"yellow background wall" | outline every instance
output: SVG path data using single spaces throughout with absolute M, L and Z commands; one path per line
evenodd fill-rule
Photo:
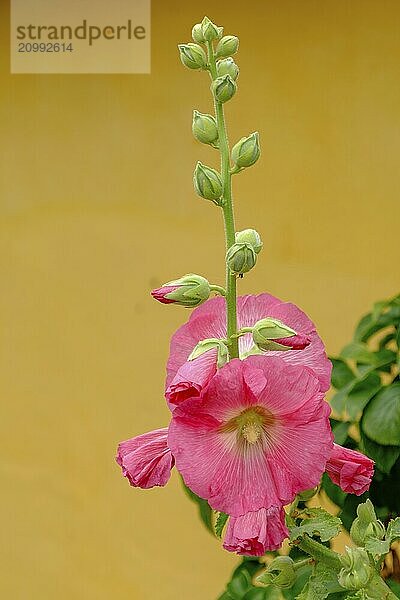
M 331 354 L 349 340 L 354 323 L 373 301 L 397 292 L 398 255 L 400 2 L 392 0 L 272 0 L 252 2 L 193 2 L 152 0 L 152 75 L 10 76 L 9 71 L 7 2 L 1 1 L 1 146 L 0 299 L 1 479 L 0 512 L 2 524 L 0 596 L 14 600 L 147 600 L 151 598 L 215 600 L 235 563 L 202 528 L 175 475 L 167 488 L 144 492 L 130 488 L 113 462 L 117 441 L 169 423 L 163 399 L 163 379 L 169 336 L 189 315 L 183 309 L 158 305 L 148 295 L 151 288 L 186 271 L 200 272 L 219 282 L 223 276 L 222 221 L 216 207 L 194 196 L 191 171 L 197 159 L 216 166 L 216 153 L 192 140 L 190 128 L 192 108 L 207 112 L 211 107 L 207 76 L 183 69 L 177 57 L 176 43 L 189 40 L 191 26 L 205 14 L 241 38 L 239 92 L 226 108 L 231 140 L 259 129 L 263 153 L 258 165 L 234 179 L 238 227 L 258 226 L 266 244 L 257 269 L 240 284 L 241 292 L 269 291 L 299 304 L 314 318 Z

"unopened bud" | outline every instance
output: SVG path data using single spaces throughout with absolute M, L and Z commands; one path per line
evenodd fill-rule
M 278 556 L 268 565 L 265 572 L 257 578 L 257 582 L 266 585 L 270 585 L 272 584 L 282 589 L 287 589 L 292 587 L 297 578 L 293 560 L 288 556 Z
M 222 57 L 228 57 L 233 55 L 237 52 L 239 45 L 239 40 L 236 36 L 228 35 L 223 37 L 219 42 L 216 48 L 216 52 L 215 54 L 217 58 Z
M 215 97 L 218 102 L 223 103 L 231 99 L 235 93 L 237 88 L 236 84 L 229 74 L 227 74 L 222 76 L 218 77 L 213 81 L 211 85 L 211 89 Z
M 193 25 L 192 32 L 192 39 L 197 43 L 204 43 L 205 41 L 202 30 L 202 25 L 200 23 Z
M 195 169 L 193 179 L 196 192 L 202 197 L 216 202 L 221 197 L 222 191 L 222 183 L 220 175 L 216 170 L 204 165 L 200 162 L 198 162 Z
M 346 589 L 351 590 L 356 590 L 364 588 L 368 583 L 373 573 L 373 569 L 371 565 L 367 551 L 365 549 L 357 547 L 354 548 L 346 547 L 346 554 L 339 556 L 343 567 L 339 573 L 338 578 L 339 584 Z
M 257 161 L 260 155 L 259 136 L 258 132 L 253 132 L 250 136 L 241 138 L 233 147 L 231 154 L 232 160 L 239 169 L 251 166 Z
M 229 354 L 228 349 L 226 345 L 223 340 L 216 338 L 211 338 L 200 341 L 195 347 L 192 352 L 189 356 L 187 360 L 190 361 L 195 359 L 212 349 L 217 349 L 217 365 L 219 369 L 228 362 L 229 358 Z
M 182 44 L 178 45 L 181 60 L 183 64 L 187 67 L 191 69 L 205 69 L 207 65 L 207 59 L 204 50 L 197 44 L 191 43 L 186 44 Z
M 246 229 L 235 233 L 235 241 L 239 243 L 244 242 L 251 244 L 256 254 L 259 254 L 263 246 L 260 236 L 256 230 L 252 229 Z
M 201 23 L 202 33 L 205 40 L 210 42 L 214 40 L 222 38 L 223 28 L 219 27 L 212 22 L 209 18 L 205 16 Z
M 239 243 L 234 243 L 227 252 L 226 257 L 226 261 L 229 268 L 232 273 L 241 275 L 251 270 L 255 265 L 257 260 L 257 256 L 251 244 L 244 242 Z
M 218 139 L 218 131 L 216 122 L 215 118 L 211 115 L 207 114 L 203 114 L 195 110 L 193 114 L 192 131 L 195 138 L 202 143 L 211 144 L 215 143 Z
M 151 295 L 160 302 L 166 304 L 172 303 L 187 307 L 195 307 L 199 305 L 209 298 L 211 292 L 209 282 L 202 276 L 194 274 L 187 274 L 179 279 L 165 283 L 162 287 L 152 291 Z
M 350 536 L 357 545 L 364 546 L 367 540 L 372 537 L 374 538 L 383 539 L 385 535 L 385 529 L 382 523 L 377 518 L 372 502 L 368 498 L 365 503 L 359 504 L 357 508 L 357 517 L 353 522 L 350 531 Z
M 268 317 L 257 322 L 253 327 L 252 333 L 254 342 L 258 348 L 264 351 L 277 350 L 298 350 L 303 349 L 310 344 L 310 340 L 308 336 L 298 333 L 278 319 Z
M 239 68 L 236 64 L 233 59 L 229 57 L 218 61 L 216 67 L 217 65 L 217 72 L 218 76 L 222 76 L 228 74 L 235 82 L 239 74 Z

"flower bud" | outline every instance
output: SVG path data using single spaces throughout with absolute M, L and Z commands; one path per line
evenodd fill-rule
M 241 138 L 233 147 L 231 154 L 232 160 L 239 169 L 251 166 L 257 161 L 260 155 L 259 136 L 258 132 L 253 132 L 250 136 Z
M 228 74 L 235 82 L 239 74 L 239 69 L 233 59 L 229 57 L 218 61 L 216 65 L 217 71 L 218 76 L 222 76 Z
M 240 232 L 236 232 L 235 237 L 235 241 L 239 243 L 244 242 L 251 244 L 256 254 L 259 254 L 263 246 L 260 236 L 256 230 L 252 229 L 246 229 Z
M 343 567 L 339 573 L 338 578 L 339 584 L 346 589 L 351 590 L 356 590 L 364 588 L 368 583 L 373 573 L 373 569 L 370 563 L 368 554 L 365 549 L 357 547 L 354 548 L 346 547 L 346 554 L 339 556 Z
M 216 48 L 216 52 L 215 54 L 217 58 L 222 57 L 226 57 L 234 55 L 237 51 L 239 46 L 239 40 L 236 36 L 228 35 L 223 37 L 219 42 Z
M 237 88 L 236 84 L 229 74 L 227 74 L 222 76 L 218 77 L 212 82 L 211 86 L 211 90 L 215 97 L 218 102 L 223 103 L 231 99 L 235 93 Z
M 194 274 L 187 274 L 179 279 L 165 283 L 162 287 L 152 291 L 151 295 L 160 302 L 166 304 L 172 303 L 187 307 L 195 307 L 199 305 L 209 298 L 211 292 L 209 282 L 202 276 Z
M 221 197 L 222 191 L 222 182 L 219 173 L 215 170 L 199 162 L 198 161 L 194 173 L 194 186 L 197 193 L 203 198 L 211 200 L 215 202 Z
M 282 589 L 287 589 L 292 587 L 297 578 L 294 565 L 294 561 L 288 556 L 278 556 L 268 565 L 265 572 L 257 578 L 257 582 L 267 585 L 272 584 Z
M 197 44 L 191 43 L 186 44 L 182 44 L 178 45 L 179 50 L 182 63 L 187 67 L 191 69 L 205 69 L 207 65 L 207 60 L 206 55 L 203 49 Z
M 203 35 L 202 29 L 202 25 L 199 23 L 193 26 L 192 31 L 192 39 L 197 43 L 205 43 L 205 39 Z
M 203 114 L 195 110 L 193 114 L 192 131 L 195 138 L 199 141 L 206 144 L 212 144 L 218 141 L 218 131 L 216 121 L 214 117 L 208 114 Z
M 277 319 L 267 317 L 257 322 L 253 327 L 252 333 L 254 342 L 258 348 L 264 351 L 277 350 L 298 350 L 303 349 L 310 344 L 310 339 L 305 335 L 297 333 L 287 325 Z
M 354 542 L 359 546 L 364 546 L 367 540 L 372 537 L 374 538 L 383 539 L 385 535 L 385 529 L 382 523 L 377 518 L 372 502 L 368 498 L 365 503 L 359 504 L 357 508 L 357 517 L 353 522 L 350 531 L 350 535 Z
M 216 25 L 207 17 L 205 16 L 201 23 L 202 32 L 204 40 L 210 42 L 216 39 L 220 39 L 223 32 L 223 28 Z
M 193 360 L 197 358 L 206 352 L 212 349 L 217 348 L 217 365 L 219 369 L 228 362 L 229 358 L 229 354 L 228 349 L 224 341 L 218 338 L 210 338 L 201 341 L 197 344 L 189 356 L 187 360 L 189 361 Z
M 244 242 L 239 243 L 234 243 L 227 252 L 226 259 L 227 264 L 231 272 L 240 275 L 251 270 L 256 265 L 257 256 L 251 244 Z

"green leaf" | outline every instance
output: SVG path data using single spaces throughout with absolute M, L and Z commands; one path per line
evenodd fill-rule
M 268 588 L 264 588 L 254 587 L 251 589 L 243 596 L 243 600 L 280 600 L 281 597 L 280 592 L 276 586 L 269 586 Z
M 352 494 L 348 494 L 345 499 L 342 510 L 339 514 L 340 519 L 344 527 L 349 531 L 353 522 L 357 515 L 357 509 L 358 505 L 366 500 L 367 495 L 366 493 L 360 496 L 356 496 Z
M 343 588 L 339 584 L 337 578 L 337 574 L 334 570 L 319 562 L 315 567 L 309 580 L 302 592 L 297 596 L 297 600 L 323 600 L 328 597 L 329 594 L 333 592 L 343 591 Z
M 355 374 L 347 364 L 346 362 L 339 358 L 330 358 L 333 366 L 332 370 L 331 381 L 334 388 L 339 389 L 343 387 L 355 378 Z
M 338 423 L 332 427 L 332 431 L 334 436 L 335 443 L 342 445 L 344 444 L 346 440 L 348 435 L 348 431 L 350 424 L 349 422 L 340 422 Z
M 395 519 L 390 521 L 387 528 L 386 538 L 392 543 L 394 541 L 400 538 L 400 516 Z
M 384 555 L 388 553 L 390 548 L 390 544 L 388 540 L 380 540 L 376 538 L 370 537 L 365 543 L 365 549 L 373 555 L 380 555 L 378 556 Z
M 369 439 L 365 434 L 362 428 L 363 421 L 361 421 L 361 450 L 368 456 L 374 460 L 379 470 L 386 474 L 389 474 L 393 466 L 399 457 L 400 455 L 400 446 L 384 446 Z
M 305 566 L 296 571 L 297 577 L 296 581 L 292 587 L 288 589 L 280 590 L 285 600 L 295 600 L 295 599 L 305 586 L 311 574 L 313 569 L 309 566 Z
M 341 508 L 343 507 L 347 494 L 341 490 L 341 488 L 333 483 L 327 474 L 328 473 L 324 473 L 322 479 L 322 488 L 325 492 L 331 501 L 337 506 Z
M 381 381 L 378 373 L 366 373 L 361 377 L 350 382 L 332 397 L 331 404 L 335 411 L 340 414 L 346 411 L 349 414 L 350 418 L 354 420 L 370 400 L 377 392 L 381 386 Z
M 400 321 L 400 296 L 398 296 L 389 301 L 390 309 L 377 316 L 370 313 L 362 318 L 357 327 L 354 336 L 354 342 L 364 342 L 377 332 L 382 329 L 389 326 L 397 326 Z
M 248 571 L 241 570 L 236 575 L 235 573 L 231 580 L 227 585 L 227 592 L 231 595 L 234 600 L 242 600 L 244 594 L 248 591 L 251 586 L 251 580 L 247 572 Z
M 390 579 L 385 581 L 387 582 L 386 583 L 393 593 L 399 598 L 400 598 L 400 583 L 394 581 Z
M 220 512 L 219 511 L 218 516 L 215 525 L 215 533 L 218 538 L 221 538 L 223 529 L 229 517 L 226 513 Z
M 299 517 L 302 519 L 302 523 L 291 528 L 290 533 L 290 540 L 292 541 L 304 536 L 304 535 L 308 535 L 311 537 L 315 535 L 320 537 L 321 541 L 325 542 L 339 534 L 340 530 L 341 522 L 339 518 L 335 517 L 323 509 L 321 508 L 306 508 Z
M 400 383 L 396 383 L 382 389 L 368 405 L 363 415 L 362 426 L 364 433 L 372 440 L 380 444 L 390 446 L 400 446 Z
M 341 358 L 349 360 L 353 360 L 360 363 L 364 364 L 375 365 L 374 353 L 369 350 L 365 344 L 361 343 L 352 342 L 343 348 L 340 354 Z
M 183 487 L 187 495 L 191 500 L 197 504 L 199 515 L 202 521 L 208 530 L 214 535 L 214 531 L 212 521 L 212 510 L 207 501 L 199 497 L 186 486 L 182 478 Z

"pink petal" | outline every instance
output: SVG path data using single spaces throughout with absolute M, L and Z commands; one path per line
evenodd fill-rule
M 152 290 L 151 293 L 152 297 L 160 302 L 165 304 L 177 302 L 176 301 L 167 297 L 167 294 L 169 294 L 175 291 L 179 286 L 175 285 L 173 286 L 164 286 L 160 288 Z
M 238 327 L 249 327 L 253 325 L 259 320 L 269 316 L 274 317 L 282 321 L 297 332 L 302 339 L 306 338 L 310 341 L 307 347 L 297 350 L 268 352 L 265 356 L 271 357 L 280 356 L 287 364 L 296 364 L 308 366 L 317 376 L 320 382 L 321 390 L 325 391 L 329 388 L 332 365 L 326 355 L 324 346 L 316 331 L 314 324 L 299 308 L 292 304 L 284 302 L 268 294 L 242 296 L 238 298 Z M 170 353 L 167 366 L 167 387 L 171 382 L 178 370 L 185 362 L 197 343 L 203 339 L 215 337 L 220 338 L 226 338 L 226 300 L 220 296 L 208 300 L 193 311 L 188 322 L 175 333 L 171 340 Z M 252 337 L 250 332 L 239 339 L 239 347 L 242 355 L 250 350 L 253 345 Z
M 343 490 L 347 493 L 352 493 L 359 496 L 369 489 L 374 471 L 374 462 L 369 458 L 359 452 L 334 444 L 332 452 L 326 466 L 326 471 L 331 480 Z
M 220 369 L 199 398 L 191 398 L 175 409 L 169 431 L 168 442 L 175 457 L 178 468 L 188 486 L 199 496 L 207 499 L 212 508 L 237 516 L 263 508 L 284 505 L 292 501 L 297 492 L 313 487 L 318 484 L 332 449 L 332 437 L 328 417 L 330 408 L 323 400 L 319 387 L 318 381 L 308 368 L 286 365 L 282 359 L 253 356 L 242 361 L 235 359 Z M 262 445 L 248 446 L 245 452 L 238 451 L 238 432 L 225 430 L 223 425 L 250 407 L 259 407 L 273 416 L 273 422 L 266 427 L 266 440 Z
M 226 550 L 243 555 L 259 556 L 264 555 L 266 551 L 273 551 L 280 548 L 283 541 L 289 534 L 285 521 L 285 514 L 282 507 L 273 506 L 268 509 L 263 508 L 257 511 L 247 513 L 238 517 L 230 517 L 228 524 L 223 546 Z
M 132 486 L 146 489 L 156 486 L 165 486 L 170 477 L 170 472 L 174 465 L 174 459 L 167 444 L 167 428 L 162 428 L 138 436 L 122 442 L 119 444 L 116 458 L 117 463 L 121 466 L 123 475 L 127 477 Z
M 175 376 L 167 388 L 165 395 L 171 409 L 188 398 L 198 396 L 203 388 L 205 387 L 216 372 L 217 368 L 217 357 L 218 353 L 216 347 L 204 353 L 195 359 L 184 363 L 178 370 Z

